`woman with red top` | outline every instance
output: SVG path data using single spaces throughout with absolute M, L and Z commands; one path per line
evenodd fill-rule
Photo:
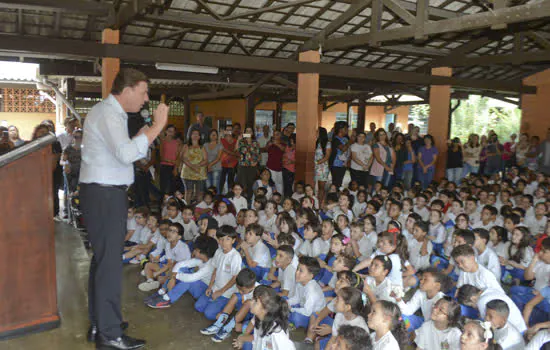
M 238 163 L 238 154 L 236 150 L 237 144 L 237 140 L 233 136 L 233 129 L 232 125 L 227 125 L 225 129 L 225 133 L 224 138 L 221 139 L 222 149 L 221 163 L 222 167 L 219 188 L 220 193 L 224 193 L 224 186 L 227 180 L 229 190 L 233 188 L 235 176 L 235 169 Z
M 289 144 L 286 148 L 283 157 L 283 173 L 284 195 L 286 197 L 291 197 L 293 192 L 293 188 L 295 177 L 295 161 L 296 139 L 296 134 L 289 135 Z
M 170 123 L 166 128 L 164 137 L 161 142 L 160 151 L 161 158 L 160 167 L 160 190 L 163 196 L 166 194 L 171 194 L 175 191 L 174 184 L 174 179 L 175 165 L 180 144 L 180 142 L 176 137 L 176 127 Z
M 266 166 L 271 173 L 271 177 L 275 185 L 277 192 L 281 194 L 283 193 L 283 177 L 282 160 L 286 147 L 282 140 L 282 133 L 278 130 L 274 130 L 272 140 L 267 144 L 266 149 L 267 147 L 268 158 Z

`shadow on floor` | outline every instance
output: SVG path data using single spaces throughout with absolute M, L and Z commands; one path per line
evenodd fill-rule
M 79 231 L 65 223 L 56 223 L 56 253 L 58 300 L 58 306 L 61 317 L 61 327 L 51 331 L 0 342 L 0 350 L 32 350 L 37 349 L 74 350 L 95 349 L 94 345 L 86 343 L 86 332 L 88 327 L 87 306 L 87 282 L 90 257 L 82 242 Z M 123 313 L 130 324 L 127 334 L 143 338 L 148 341 L 147 349 L 163 350 L 188 349 L 232 349 L 231 340 L 227 339 L 224 343 L 214 343 L 207 337 L 200 334 L 199 330 L 211 324 L 193 309 L 194 300 L 188 295 L 181 298 L 175 305 L 168 309 L 158 310 L 150 309 L 141 302 L 147 295 L 137 289 L 137 285 L 141 280 L 139 274 L 140 269 L 136 266 L 126 266 L 124 270 L 123 303 Z M 294 333 L 292 338 L 303 339 L 303 333 L 299 331 Z

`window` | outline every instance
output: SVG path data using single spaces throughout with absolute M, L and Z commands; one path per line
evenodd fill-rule
M 263 126 L 268 125 L 270 129 L 270 133 L 271 135 L 273 131 L 274 119 L 274 111 L 272 110 L 256 110 L 255 113 L 255 131 L 256 137 L 264 136 L 263 135 Z
M 287 124 L 292 123 L 294 123 L 296 126 L 297 115 L 296 111 L 283 111 L 282 114 L 282 118 L 281 127 L 284 128 Z

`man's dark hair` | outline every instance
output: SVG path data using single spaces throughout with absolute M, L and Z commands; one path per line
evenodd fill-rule
M 474 234 L 476 234 L 482 239 L 486 241 L 486 245 L 490 240 L 490 234 L 488 230 L 481 228 L 476 228 L 474 229 L 473 230 Z
M 120 95 L 124 89 L 124 88 L 128 87 L 132 88 L 136 86 L 141 82 L 145 82 L 148 83 L 148 79 L 145 74 L 135 69 L 131 68 L 124 68 L 119 71 L 114 80 L 111 91 L 112 95 Z
M 264 230 L 262 226 L 256 223 L 252 223 L 246 228 L 246 232 L 251 232 L 255 234 L 257 236 L 262 236 L 262 235 L 264 232 Z
M 235 229 L 231 226 L 227 225 L 224 225 L 220 227 L 216 233 L 216 237 L 218 238 L 229 237 L 235 239 L 236 239 L 238 235 Z
M 458 236 L 463 238 L 467 245 L 473 246 L 475 241 L 475 237 L 474 232 L 471 231 L 466 229 L 459 229 L 454 232 L 455 237 L 456 236 Z
M 254 286 L 256 282 L 256 275 L 254 271 L 253 271 L 249 268 L 244 268 L 237 274 L 236 281 L 237 286 L 249 288 Z
M 452 250 L 451 254 L 452 258 L 456 260 L 458 257 L 465 256 L 475 256 L 475 252 L 473 248 L 469 245 L 468 244 L 464 244 L 456 247 Z
M 277 250 L 282 252 L 288 255 L 291 259 L 294 257 L 295 253 L 293 247 L 289 245 L 281 245 Z
M 497 299 L 489 301 L 486 305 L 486 307 L 488 310 L 490 309 L 495 311 L 500 315 L 504 317 L 508 318 L 510 311 L 510 309 L 508 305 L 505 301 L 498 299 Z

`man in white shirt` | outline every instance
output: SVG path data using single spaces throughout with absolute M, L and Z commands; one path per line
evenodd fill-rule
M 107 347 L 117 349 L 136 349 L 144 346 L 145 342 L 124 335 L 121 327 L 122 321 L 121 305 L 122 273 L 122 263 L 120 255 L 126 231 L 127 205 L 127 189 L 134 181 L 134 162 L 146 156 L 148 147 L 157 137 L 165 126 L 168 115 L 168 107 L 161 103 L 154 113 L 153 125 L 142 128 L 134 138 L 130 139 L 128 132 L 128 113 L 138 112 L 144 103 L 148 101 L 148 78 L 142 73 L 133 69 L 122 69 L 115 77 L 110 95 L 91 109 L 84 124 L 80 185 L 81 205 L 91 244 L 94 255 L 91 259 L 89 285 L 89 315 L 91 326 L 88 333 L 88 341 L 96 341 L 98 347 Z M 96 261 L 96 255 L 103 258 Z

